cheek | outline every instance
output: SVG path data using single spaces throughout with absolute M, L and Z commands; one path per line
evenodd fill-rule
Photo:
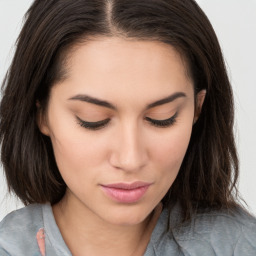
M 163 191 L 164 195 L 170 187 L 174 181 L 178 173 L 183 160 L 190 140 L 192 125 L 184 125 L 183 127 L 181 126 L 173 127 L 173 129 L 168 136 L 165 137 L 165 139 L 159 140 L 162 142 L 154 145 L 158 145 L 152 153 L 154 156 L 155 163 L 157 164 L 159 182 L 162 184 Z
M 89 137 L 85 139 L 86 138 L 81 138 L 77 140 L 70 134 L 66 136 L 62 136 L 59 133 L 57 137 L 52 138 L 52 142 L 54 150 L 55 157 L 60 171 L 62 172 L 66 170 L 68 171 L 70 170 L 83 171 L 87 167 L 94 166 L 98 162 L 101 155 L 98 150 L 96 145 Z
M 85 132 L 84 128 L 80 127 L 75 118 L 75 117 L 68 112 L 63 111 L 63 109 L 56 108 L 52 107 L 49 116 L 50 132 L 50 136 L 52 143 L 57 164 L 59 168 L 60 172 L 67 171 L 76 167 L 82 170 L 89 165 L 94 165 L 98 158 L 96 158 L 100 155 L 96 153 L 101 149 L 95 143 L 95 137 L 89 135 L 91 134 Z
M 90 141 L 89 137 L 86 142 L 80 138 L 80 142 L 75 140 L 73 140 L 72 136 L 66 137 L 60 137 L 60 133 L 57 139 L 56 136 L 52 141 L 56 162 L 60 173 L 67 186 L 73 191 L 77 191 L 77 193 L 84 194 L 84 187 L 88 193 L 88 179 L 90 182 L 90 184 L 97 184 L 97 178 L 98 170 L 102 169 L 100 165 L 102 164 L 103 158 L 101 153 L 97 152 L 97 150 Z

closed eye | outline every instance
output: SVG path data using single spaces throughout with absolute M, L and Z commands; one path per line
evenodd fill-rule
M 81 127 L 92 130 L 98 130 L 104 128 L 110 122 L 110 118 L 94 122 L 91 122 L 80 119 L 78 116 L 76 116 L 78 123 Z M 167 119 L 161 120 L 159 120 L 153 119 L 149 117 L 145 117 L 145 121 L 146 120 L 152 124 L 154 126 L 162 128 L 168 127 L 172 125 L 176 122 L 176 117 L 177 119 L 178 112 L 176 112 L 173 116 Z
M 81 127 L 86 128 L 92 130 L 97 130 L 103 128 L 108 124 L 110 120 L 109 118 L 104 120 L 94 122 L 90 122 L 83 120 L 76 116 L 78 123 Z
M 153 119 L 149 117 L 145 117 L 145 121 L 146 120 L 152 124 L 154 126 L 163 128 L 168 127 L 172 125 L 176 122 L 176 117 L 177 119 L 178 112 L 176 112 L 173 116 L 167 119 L 161 120 L 159 120 Z

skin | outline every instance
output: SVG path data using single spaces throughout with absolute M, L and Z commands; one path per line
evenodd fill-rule
M 196 97 L 197 101 L 196 106 L 194 99 L 193 83 L 187 74 L 185 65 L 180 56 L 171 46 L 155 41 L 133 41 L 114 37 L 108 38 L 101 37 L 88 42 L 78 45 L 70 52 L 67 67 L 68 73 L 65 79 L 52 87 L 46 113 L 41 113 L 39 120 L 39 127 L 42 133 L 50 137 L 53 147 L 57 164 L 61 174 L 68 187 L 65 195 L 61 202 L 53 206 L 54 215 L 64 239 L 73 255 L 121 255 L 143 255 L 152 232 L 161 211 L 160 202 L 177 176 L 189 142 L 193 125 L 199 115 L 204 99 L 205 91 L 201 91 Z M 122 203 L 114 201 L 103 192 L 101 185 L 121 182 L 130 183 L 136 181 L 143 181 L 151 184 L 146 193 L 137 203 Z M 71 98 L 77 95 L 87 95 L 111 103 L 116 109 L 112 109 Z M 111 119 L 109 123 L 103 128 L 96 130 L 88 129 L 80 126 L 77 116 L 83 120 L 94 122 L 106 119 Z M 177 113 L 176 121 L 168 127 L 157 127 L 144 118 L 148 118 L 160 120 L 168 119 Z M 146 107 L 152 103 L 167 97 L 180 91 L 185 95 L 168 103 L 149 108 Z

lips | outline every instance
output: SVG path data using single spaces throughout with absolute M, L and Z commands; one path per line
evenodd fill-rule
M 139 201 L 144 196 L 151 184 L 151 183 L 142 182 L 140 181 L 136 181 L 138 182 L 130 183 L 117 183 L 113 184 L 101 185 L 101 187 L 103 191 L 108 197 L 117 202 L 122 203 L 134 203 Z

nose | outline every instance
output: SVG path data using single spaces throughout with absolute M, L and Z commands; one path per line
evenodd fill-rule
M 130 125 L 123 126 L 115 136 L 113 140 L 114 147 L 111 153 L 110 160 L 111 165 L 115 167 L 124 171 L 131 172 L 138 171 L 146 165 L 148 160 L 148 154 L 144 136 L 141 135 L 142 131 L 139 131 L 139 128 L 135 125 L 128 124 Z

